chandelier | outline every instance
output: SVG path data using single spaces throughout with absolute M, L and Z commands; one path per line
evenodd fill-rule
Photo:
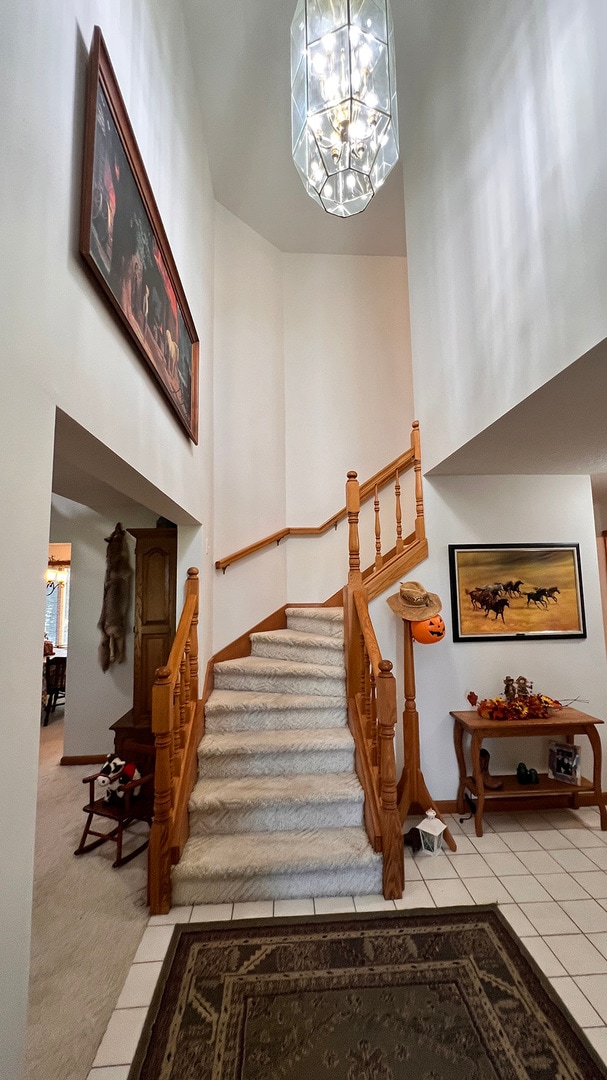
M 308 194 L 328 212 L 341 217 L 349 217 L 363 211 L 398 160 L 398 143 L 394 35 L 389 0 L 299 0 L 291 28 L 291 95 L 293 159 Z

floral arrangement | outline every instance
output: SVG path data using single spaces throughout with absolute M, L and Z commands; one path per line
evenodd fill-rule
M 479 700 L 475 692 L 471 692 L 467 695 L 467 699 L 472 706 L 477 708 L 478 715 L 482 718 L 494 721 L 509 721 L 524 720 L 530 718 L 547 718 L 553 710 L 558 710 L 563 707 L 560 702 L 544 694 L 530 694 L 509 700 L 505 697 L 499 696 L 494 698 Z

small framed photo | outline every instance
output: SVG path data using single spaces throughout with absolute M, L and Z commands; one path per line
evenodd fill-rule
M 548 775 L 549 779 L 561 781 L 573 785 L 581 784 L 580 747 L 572 744 L 549 741 Z
M 453 641 L 531 640 L 542 639 L 585 638 L 586 632 L 579 550 L 579 544 L 547 544 L 532 543 L 509 545 L 449 545 L 449 556 Z

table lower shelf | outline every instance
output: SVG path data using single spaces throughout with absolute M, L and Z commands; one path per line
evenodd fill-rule
M 582 776 L 580 784 L 568 784 L 563 781 L 550 779 L 546 773 L 539 773 L 538 778 L 539 783 L 525 785 L 518 782 L 515 774 L 492 775 L 492 779 L 499 779 L 502 783 L 502 788 L 495 790 L 484 789 L 484 797 L 486 803 L 492 800 L 503 799 L 551 795 L 568 796 L 574 796 L 582 792 L 590 792 L 594 791 L 593 783 Z M 466 789 L 476 796 L 477 792 L 474 777 L 466 775 L 464 783 Z

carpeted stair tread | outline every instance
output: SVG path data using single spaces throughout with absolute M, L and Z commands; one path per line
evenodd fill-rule
M 294 629 L 304 632 L 317 633 L 339 637 L 343 640 L 343 608 L 333 607 L 300 607 L 294 606 L 286 609 L 287 625 L 289 629 Z
M 309 730 L 280 730 L 215 733 L 207 733 L 201 741 L 198 752 L 199 759 L 224 755 L 279 754 L 290 751 L 324 751 L 354 749 L 354 742 L 348 726 L 338 728 Z
M 344 666 L 344 653 L 343 638 L 288 629 L 273 630 L 250 634 L 252 655 L 286 659 L 308 663 Z
M 363 802 L 363 791 L 355 773 L 292 774 L 283 776 L 266 776 L 239 778 L 201 779 L 195 786 L 190 799 L 189 808 L 191 813 L 264 807 L 278 804 L 301 805 L 313 803 L 317 805 L 341 802 Z
M 229 880 L 233 878 L 252 878 L 258 875 L 294 874 L 322 870 L 334 871 L 342 868 L 369 869 L 379 868 L 381 881 L 381 855 L 374 852 L 369 843 L 363 826 L 337 829 L 311 829 L 273 833 L 258 833 L 222 836 L 192 837 L 187 841 L 181 861 L 173 871 L 176 882 L 194 878 L 217 878 Z
M 306 729 L 338 727 L 346 725 L 346 706 L 344 694 L 337 696 L 279 693 L 268 691 L 224 690 L 214 688 L 205 706 L 206 731 L 239 731 L 251 729 Z
M 217 689 L 267 690 L 274 692 L 288 693 L 292 686 L 295 693 L 303 693 L 336 696 L 345 690 L 345 672 L 343 666 L 308 664 L 298 661 L 294 662 L 284 659 L 248 656 L 241 658 L 219 662 L 214 665 L 214 682 Z

